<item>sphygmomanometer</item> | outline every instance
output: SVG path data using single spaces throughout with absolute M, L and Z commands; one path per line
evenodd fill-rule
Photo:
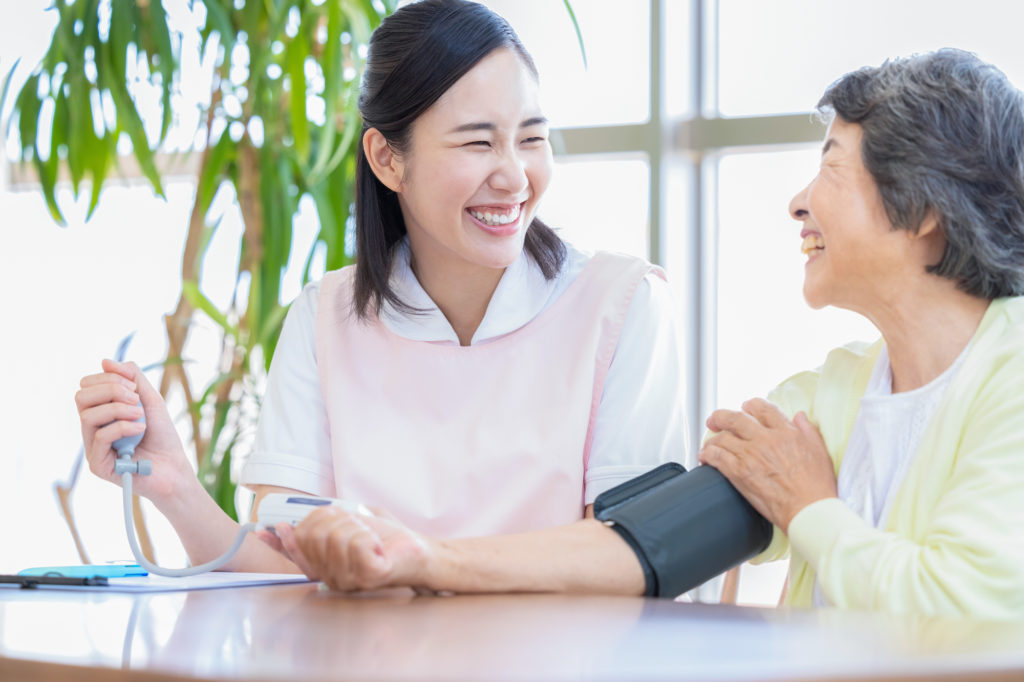
M 673 598 L 760 553 L 771 542 L 773 526 L 751 506 L 719 471 L 709 466 L 700 466 L 688 471 L 678 463 L 669 462 L 599 495 L 594 502 L 594 516 L 616 531 L 635 553 L 645 575 L 645 595 Z
M 152 471 L 152 464 L 149 460 L 132 459 L 136 448 L 143 438 L 144 433 L 123 437 L 115 441 L 112 446 L 116 453 L 115 472 L 121 475 L 125 524 L 130 548 L 139 565 L 149 573 L 170 577 L 182 577 L 191 576 L 215 570 L 228 562 L 241 546 L 247 534 L 260 529 L 272 530 L 279 522 L 287 522 L 294 526 L 313 510 L 323 506 L 335 506 L 354 514 L 373 515 L 364 505 L 348 501 L 297 494 L 275 493 L 266 495 L 261 502 L 259 512 L 259 523 L 244 523 L 230 547 L 218 558 L 199 565 L 177 569 L 160 567 L 147 559 L 139 547 L 132 510 L 132 475 L 149 475 Z M 138 421 L 145 423 L 144 414 Z
M 767 547 L 772 535 L 772 525 L 752 508 L 720 472 L 709 466 L 701 466 L 689 471 L 675 463 L 667 463 L 599 495 L 594 504 L 595 517 L 615 530 L 634 551 L 644 571 L 646 596 L 675 597 L 755 555 Z M 258 523 L 242 524 L 232 544 L 223 555 L 209 562 L 187 568 L 171 569 L 158 566 L 145 557 L 138 544 L 131 505 L 133 475 L 150 475 L 152 462 L 131 458 L 144 435 L 140 434 L 119 438 L 111 445 L 117 454 L 114 472 L 122 476 L 123 504 L 126 530 L 131 551 L 142 568 L 153 574 L 174 577 L 191 576 L 220 568 L 236 553 L 248 533 L 260 529 L 273 529 L 278 522 L 296 524 L 315 508 L 328 505 L 337 506 L 352 513 L 373 515 L 366 507 L 354 502 L 295 494 L 277 493 L 265 496 L 260 505 Z

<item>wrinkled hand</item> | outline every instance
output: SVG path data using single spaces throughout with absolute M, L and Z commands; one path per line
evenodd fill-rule
M 312 580 L 321 580 L 331 589 L 339 591 L 370 590 L 396 586 L 419 588 L 425 587 L 428 581 L 427 572 L 434 553 L 431 543 L 378 510 L 371 516 L 351 514 L 334 506 L 316 509 L 294 529 L 287 524 L 279 524 L 276 528 L 280 549 Z
M 806 506 L 818 500 L 838 496 L 834 466 L 820 433 L 801 411 L 791 422 L 776 406 L 762 399 L 751 399 L 742 405 L 742 411 L 717 410 L 708 419 L 705 425 L 715 434 L 706 441 L 699 454 L 699 461 L 717 468 L 762 515 L 786 532 L 794 516 Z
M 185 454 L 162 397 L 135 364 L 102 360 L 103 373 L 86 376 L 82 379 L 75 399 L 80 418 L 84 448 L 90 470 L 101 478 L 120 485 L 121 477 L 113 472 L 117 454 L 110 445 L 123 436 L 135 435 L 145 429 L 145 436 L 136 448 L 136 458 L 151 460 L 153 468 L 151 475 L 133 477 L 133 492 L 151 499 L 156 503 L 173 497 L 181 491 L 182 487 L 194 482 L 195 476 Z M 135 422 L 145 411 L 146 425 Z M 142 408 L 137 407 L 141 399 Z

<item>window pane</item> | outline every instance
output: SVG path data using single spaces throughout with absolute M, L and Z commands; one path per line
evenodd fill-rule
M 811 110 L 827 86 L 844 73 L 866 65 L 878 65 L 887 58 L 949 47 L 969 50 L 1000 67 L 1019 86 L 1024 83 L 1024 51 L 1020 51 L 1020 28 L 1024 15 L 1024 4 L 993 0 L 977 0 L 968 4 L 958 0 L 862 0 L 858 2 L 822 2 L 818 0 L 718 0 L 718 103 L 722 115 L 739 116 Z
M 8 222 L 4 251 L 0 252 L 0 290 L 6 292 L 4 316 L 13 332 L 0 339 L 0 354 L 5 358 L 3 380 L 8 389 L 0 399 L 0 431 L 6 435 L 0 463 L 0 514 L 9 519 L 31 518 L 33 523 L 9 523 L 5 537 L 6 548 L 0 555 L 0 572 L 10 573 L 32 565 L 58 565 L 80 562 L 52 492 L 55 481 L 68 482 L 82 436 L 73 399 L 80 377 L 100 371 L 100 358 L 112 357 L 119 340 L 134 331 L 127 357 L 143 366 L 162 360 L 167 350 L 163 315 L 173 310 L 180 286 L 181 253 L 193 190 L 192 184 L 172 181 L 165 184 L 168 200 L 157 199 L 148 188 L 137 186 L 109 186 L 91 222 L 83 223 L 89 193 L 75 203 L 66 187 L 57 192 L 69 224 L 66 228 L 54 226 L 38 190 L 19 192 L 0 191 L 0 209 Z M 80 534 L 93 562 L 130 558 L 122 518 L 120 489 L 92 475 L 84 465 L 79 473 L 72 504 Z M 161 514 L 147 513 L 147 522 L 161 561 L 180 566 L 186 558 L 172 530 Z M 207 356 L 190 354 L 189 359 L 212 369 L 219 349 L 210 323 L 200 322 L 193 336 L 210 338 L 212 342 L 191 344 L 197 351 L 208 349 Z M 161 372 L 155 370 L 148 377 L 158 381 Z M 173 407 L 175 418 L 183 413 L 181 407 Z M 220 271 L 231 272 L 232 262 Z
M 608 0 L 572 0 L 572 6 L 583 37 L 587 59 L 586 69 L 569 14 L 560 0 L 484 0 L 485 4 L 509 21 L 536 62 L 540 75 L 542 103 L 547 116 L 557 128 L 643 122 L 649 118 L 650 80 L 650 19 L 649 2 L 638 2 L 619 5 L 611 12 Z
M 799 223 L 788 217 L 788 199 L 805 185 L 815 171 L 819 153 L 816 149 L 726 156 L 718 162 L 719 193 L 717 358 L 718 406 L 735 408 L 747 398 L 764 394 L 782 380 L 799 371 L 820 366 L 829 350 L 853 340 L 873 340 L 879 336 L 872 325 L 859 315 L 833 308 L 812 311 L 801 297 L 805 256 L 800 251 Z
M 562 237 L 579 248 L 587 250 L 611 250 L 646 258 L 648 253 L 649 233 L 649 165 L 646 158 L 616 156 L 595 158 L 563 157 L 557 161 L 553 180 L 538 214 L 549 225 L 557 230 Z M 609 197 L 607 201 L 594 200 L 600 197 Z
M 831 308 L 810 310 L 801 294 L 805 258 L 800 251 L 799 223 L 788 217 L 788 201 L 814 174 L 820 156 L 817 147 L 802 150 L 725 156 L 718 163 L 717 399 L 716 405 L 736 409 L 747 398 L 765 395 L 771 388 L 794 373 L 820 366 L 829 350 L 854 340 L 872 340 L 879 337 L 874 327 L 863 318 L 848 311 Z M 777 603 L 786 576 L 786 561 L 754 566 L 747 563 L 742 567 L 738 603 L 771 606 Z

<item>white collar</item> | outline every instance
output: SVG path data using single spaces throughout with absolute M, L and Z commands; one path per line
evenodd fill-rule
M 492 296 L 482 321 L 471 340 L 471 345 L 485 342 L 512 332 L 528 323 L 549 305 L 564 271 L 548 281 L 539 267 L 524 251 L 517 258 L 504 272 Z M 456 333 L 444 315 L 422 287 L 411 268 L 408 238 L 398 245 L 389 284 L 400 300 L 423 313 L 403 313 L 385 300 L 379 317 L 388 329 L 399 336 L 412 340 L 458 345 L 459 341 Z

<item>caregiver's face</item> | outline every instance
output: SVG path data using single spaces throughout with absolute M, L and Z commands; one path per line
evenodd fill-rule
M 837 117 L 830 126 L 822 150 L 819 172 L 809 185 L 792 199 L 789 208 L 791 216 L 802 223 L 802 249 L 807 257 L 803 294 L 813 308 L 833 305 L 866 313 L 891 290 L 892 277 L 906 266 L 901 262 L 906 244 L 907 231 L 894 229 L 886 214 L 878 187 L 861 158 L 862 129 L 860 125 L 846 122 Z
M 537 78 L 514 50 L 501 47 L 482 59 L 414 122 L 410 149 L 403 163 L 403 180 L 398 195 L 414 256 L 414 268 L 439 267 L 458 262 L 496 269 L 507 267 L 522 251 L 525 235 L 549 182 L 553 165 L 547 122 L 541 111 Z

